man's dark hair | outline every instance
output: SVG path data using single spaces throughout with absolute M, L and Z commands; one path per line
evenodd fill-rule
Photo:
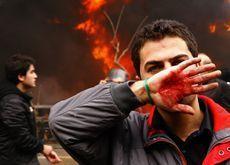
M 197 57 L 198 53 L 198 46 L 196 40 L 194 36 L 185 25 L 181 23 L 174 20 L 163 20 L 161 19 L 148 24 L 139 30 L 136 35 L 133 42 L 131 53 L 133 64 L 137 73 L 139 77 L 140 75 L 140 51 L 144 45 L 147 41 L 155 41 L 160 40 L 166 37 L 179 37 L 185 41 L 187 45 L 188 48 L 194 57 Z
M 16 86 L 19 82 L 18 75 L 26 75 L 26 74 L 29 69 L 30 65 L 35 65 L 35 60 L 33 58 L 26 55 L 18 54 L 14 54 L 16 55 L 10 56 L 5 65 L 5 71 L 6 79 L 11 82 L 15 84 Z

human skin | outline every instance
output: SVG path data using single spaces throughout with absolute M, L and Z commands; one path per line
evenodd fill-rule
M 216 65 L 212 64 L 201 66 L 196 65 L 201 61 L 197 58 L 193 58 L 192 54 L 188 49 L 186 43 L 181 38 L 177 37 L 166 37 L 159 41 L 149 41 L 145 43 L 140 51 L 140 70 L 141 80 L 134 83 L 131 87 L 131 89 L 138 98 L 141 101 L 145 103 L 149 102 L 144 86 L 143 80 L 147 78 L 151 93 L 151 96 L 155 105 L 162 109 L 173 112 L 181 112 L 185 113 L 194 114 L 194 108 L 190 106 L 194 100 L 196 96 L 195 94 L 212 89 L 218 86 L 218 84 L 214 83 L 202 85 L 203 83 L 220 75 L 220 71 L 213 71 Z

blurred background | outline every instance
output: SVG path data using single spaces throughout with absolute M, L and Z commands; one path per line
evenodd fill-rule
M 195 35 L 199 45 L 199 51 L 208 54 L 215 63 L 220 67 L 229 67 L 230 29 L 230 0 L 161 0 L 66 0 L 0 0 L 0 76 L 2 79 L 4 71 L 3 65 L 7 57 L 13 54 L 18 53 L 26 54 L 34 57 L 37 61 L 37 71 L 39 75 L 38 86 L 33 92 L 34 100 L 34 104 L 53 104 L 59 100 L 67 98 L 84 89 L 93 86 L 106 76 L 107 72 L 113 67 L 118 67 L 113 64 L 115 53 L 113 46 L 119 44 L 120 54 L 127 48 L 138 26 L 144 21 L 144 24 L 160 18 L 171 19 L 175 19 L 187 25 Z M 132 68 L 132 64 L 128 61 L 130 57 L 130 51 L 125 51 L 120 62 L 130 73 L 130 78 L 134 78 L 134 72 Z M 117 34 L 115 38 L 108 17 L 114 24 L 114 28 Z

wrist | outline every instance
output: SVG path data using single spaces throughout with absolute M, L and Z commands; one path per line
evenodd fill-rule
M 153 102 L 153 100 L 151 96 L 150 88 L 147 81 L 149 80 L 147 79 L 145 79 L 144 82 L 144 87 L 147 94 L 148 100 L 148 101 L 151 105 L 155 104 Z
M 137 81 L 130 86 L 130 88 L 132 91 L 136 96 L 140 102 L 144 104 L 148 103 L 148 98 L 147 93 L 144 86 L 144 81 L 140 80 L 141 81 Z

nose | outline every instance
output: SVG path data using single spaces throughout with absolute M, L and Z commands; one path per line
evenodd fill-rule
M 172 67 L 171 63 L 167 61 L 164 63 L 164 70 L 169 68 Z
M 38 76 L 35 72 L 35 78 L 38 78 Z

